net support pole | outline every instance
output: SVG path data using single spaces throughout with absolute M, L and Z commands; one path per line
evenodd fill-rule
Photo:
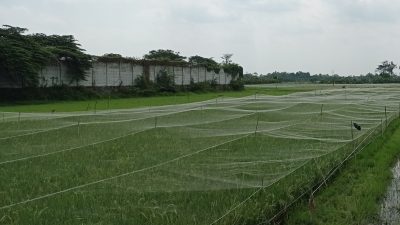
M 313 159 L 316 166 L 319 172 L 320 172 L 323 179 L 323 181 L 326 187 L 328 186 L 326 180 L 326 179 L 322 171 L 317 162 L 315 158 Z
M 109 112 L 110 110 L 110 94 L 108 97 L 107 108 Z
M 381 135 L 383 138 L 383 121 L 381 117 Z
M 321 104 L 321 112 L 320 113 L 322 119 L 323 111 L 323 106 L 325 105 Z
M 96 115 L 97 109 L 97 99 L 95 102 L 94 108 L 94 112 Z
M 3 111 L 2 115 L 2 119 L 4 123 L 5 121 L 5 113 Z
M 388 125 L 387 114 L 387 108 L 385 105 L 385 119 L 386 127 L 385 125 L 386 129 Z
M 259 116 L 257 111 L 256 116 L 257 114 L 257 120 L 255 128 L 254 136 L 256 136 L 257 130 L 258 130 L 259 120 Z
M 77 128 L 78 128 L 77 131 L 78 136 L 80 136 L 80 121 L 78 121 Z
M 155 119 L 155 123 L 154 128 L 157 128 L 157 124 L 158 118 L 156 115 Z
M 21 112 L 19 112 L 18 117 L 18 130 L 20 128 L 20 124 Z
M 352 120 L 350 124 L 351 132 L 351 137 L 353 141 L 354 139 L 353 128 L 353 124 Z

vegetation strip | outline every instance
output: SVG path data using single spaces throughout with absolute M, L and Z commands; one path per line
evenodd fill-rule
M 396 119 L 388 128 L 382 137 L 377 138 L 374 142 L 370 143 L 364 150 L 349 161 L 339 175 L 328 186 L 328 187 L 314 197 L 315 208 L 310 206 L 308 202 L 304 201 L 295 208 L 288 212 L 284 219 L 286 224 L 358 224 L 379 223 L 379 204 L 385 192 L 390 181 L 391 175 L 390 169 L 400 152 L 399 145 L 400 147 L 400 120 Z
M 262 88 L 246 88 L 242 91 L 213 92 L 201 93 L 193 93 L 189 92 L 185 93 L 177 93 L 176 95 L 128 98 L 111 98 L 110 100 L 107 98 L 76 101 L 60 101 L 56 102 L 36 101 L 38 102 L 28 101 L 0 106 L 0 111 L 7 112 L 52 112 L 53 109 L 56 112 L 92 111 L 94 111 L 95 104 L 97 110 L 118 109 L 136 108 L 143 107 L 168 105 L 179 104 L 183 104 L 195 102 L 204 101 L 221 97 L 242 97 L 251 96 L 257 94 L 261 94 L 277 96 L 285 95 L 297 92 L 303 92 L 310 91 L 315 88 L 311 86 L 305 87 Z

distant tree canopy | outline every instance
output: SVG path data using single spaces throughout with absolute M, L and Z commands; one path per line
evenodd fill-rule
M 349 84 L 372 83 L 400 83 L 400 76 L 392 76 L 388 78 L 383 77 L 379 74 L 375 74 L 369 73 L 365 75 L 353 76 L 344 76 L 324 74 L 319 74 L 311 75 L 310 73 L 306 72 L 299 71 L 294 73 L 282 72 L 277 72 L 269 73 L 264 75 L 254 74 L 245 73 L 242 80 L 246 84 L 265 84 L 269 83 L 290 82 L 305 82 L 333 84 Z
M 158 50 L 153 50 L 143 56 L 144 59 L 151 60 L 160 60 L 171 61 L 175 61 L 180 62 L 185 61 L 186 57 L 180 55 L 180 53 L 172 50 L 167 49 L 167 50 L 160 49 Z
M 122 58 L 124 57 L 120 54 L 114 53 L 107 53 L 102 56 L 100 57 L 111 58 L 118 58 L 116 59 L 121 58 Z
M 71 77 L 71 82 L 85 79 L 85 70 L 91 67 L 90 56 L 84 53 L 84 51 L 77 42 L 72 35 L 52 35 L 48 36 L 44 34 L 35 34 L 25 35 L 26 28 L 15 27 L 4 25 L 0 30 L 0 74 L 4 75 L 8 75 L 10 79 L 16 82 L 21 82 L 25 85 L 33 86 L 37 84 L 39 71 L 49 63 L 65 63 L 67 66 L 67 72 Z

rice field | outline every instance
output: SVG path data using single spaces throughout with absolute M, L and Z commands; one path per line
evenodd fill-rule
M 377 86 L 322 90 L 279 96 L 257 95 L 239 98 L 222 97 L 200 102 L 133 109 L 101 110 L 85 112 L 24 113 L 0 112 L 0 224 L 96 224 L 181 225 L 196 224 L 201 225 L 226 224 L 273 224 L 276 214 L 301 196 L 311 194 L 314 187 L 328 179 L 331 171 L 353 152 L 361 149 L 375 137 L 381 134 L 389 122 L 399 116 L 400 90 L 398 86 Z M 361 130 L 357 130 L 353 124 L 361 125 Z

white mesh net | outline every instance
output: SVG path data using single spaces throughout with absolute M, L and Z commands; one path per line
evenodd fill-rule
M 358 146 L 380 134 L 390 121 L 399 115 L 400 89 L 396 86 L 387 87 L 338 89 L 299 93 L 279 97 L 258 95 L 242 98 L 223 98 L 188 104 L 134 109 L 68 113 L 2 113 L 0 125 L 0 222 L 15 224 L 205 224 L 240 224 L 244 222 L 263 222 L 285 203 L 280 199 L 293 199 L 297 193 L 309 189 Z M 353 123 L 360 125 L 362 130 L 357 130 Z

